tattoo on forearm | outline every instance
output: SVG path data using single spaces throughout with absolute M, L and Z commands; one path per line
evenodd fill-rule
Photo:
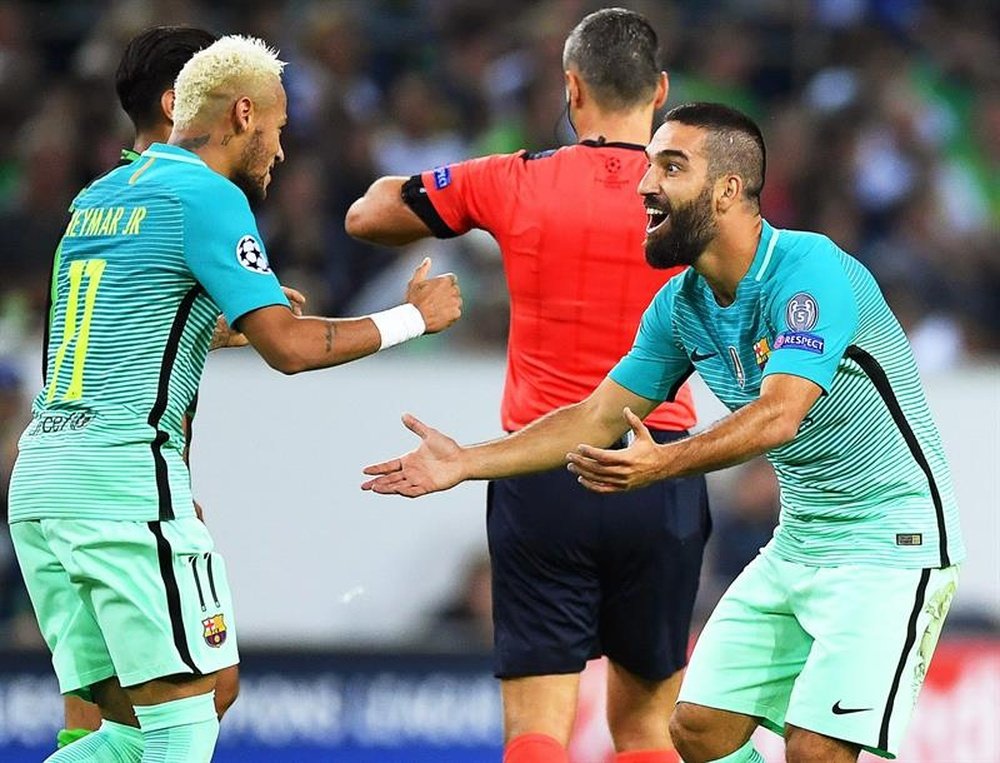
M 182 139 L 175 145 L 188 150 L 195 150 L 202 147 L 208 143 L 210 139 L 210 135 L 208 134 L 201 135 Z
M 325 348 L 328 355 L 332 351 L 333 341 L 333 336 L 334 330 L 332 322 L 327 322 L 326 329 L 325 338 L 326 346 Z

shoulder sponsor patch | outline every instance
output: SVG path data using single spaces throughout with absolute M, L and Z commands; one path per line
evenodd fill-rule
M 266 255 L 255 237 L 251 235 L 245 235 L 238 242 L 236 248 L 236 254 L 237 260 L 242 267 L 253 272 L 263 274 L 270 273 L 271 271 Z
M 824 353 L 825 341 L 821 336 L 806 332 L 792 332 L 783 332 L 776 337 L 773 350 L 785 348 L 794 349 L 798 349 L 818 354 Z
M 809 293 L 799 292 L 790 299 L 786 306 L 786 322 L 789 329 L 798 332 L 807 332 L 816 326 L 818 319 L 818 306 L 816 301 Z
M 437 190 L 442 190 L 451 184 L 451 176 L 450 167 L 446 166 L 442 166 L 434 169 L 433 172 L 434 183 Z

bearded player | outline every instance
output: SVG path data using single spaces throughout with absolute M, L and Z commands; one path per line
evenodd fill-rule
M 692 266 L 661 289 L 645 312 L 633 347 L 595 391 L 580 403 L 560 409 L 508 438 L 465 448 L 409 416 L 404 423 L 423 439 L 419 449 L 401 458 L 369 467 L 365 489 L 416 497 L 470 479 L 489 479 L 551 468 L 564 460 L 582 485 L 601 495 L 631 491 L 664 479 L 722 469 L 766 453 L 781 487 L 781 518 L 772 540 L 726 591 L 696 644 L 671 722 L 672 740 L 687 763 L 763 763 L 750 738 L 759 724 L 785 736 L 787 760 L 797 763 L 851 763 L 865 749 L 885 757 L 896 757 L 957 584 L 958 566 L 965 556 L 950 473 L 906 337 L 868 270 L 824 235 L 772 228 L 759 214 L 765 167 L 765 145 L 758 126 L 742 113 L 718 104 L 687 104 L 671 110 L 646 150 L 650 165 L 639 186 L 649 214 L 645 255 L 653 267 Z M 694 369 L 732 413 L 703 432 L 675 443 L 657 444 L 641 420 Z M 626 449 L 605 449 L 627 430 L 635 439 Z

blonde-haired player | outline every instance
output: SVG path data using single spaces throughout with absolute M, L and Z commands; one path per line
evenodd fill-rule
M 194 57 L 179 73 L 174 86 L 175 94 L 174 123 L 176 130 L 190 129 L 195 121 L 218 117 L 220 113 L 240 91 L 256 94 L 258 106 L 265 105 L 261 98 L 274 95 L 274 83 L 280 79 L 285 63 L 277 58 L 277 52 L 260 39 L 235 35 L 222 38 L 201 55 Z
M 63 693 L 82 692 L 116 677 L 128 700 L 117 703 L 96 695 L 105 722 L 97 732 L 51 755 L 51 762 L 89 761 L 199 763 L 211 760 L 219 728 L 213 697 L 217 672 L 238 662 L 234 618 L 225 567 L 207 529 L 195 516 L 184 452 L 183 417 L 198 386 L 219 313 L 275 368 L 287 374 L 344 363 L 425 333 L 441 331 L 460 317 L 461 298 L 453 275 L 427 279 L 428 260 L 421 264 L 408 285 L 403 305 L 371 316 L 343 320 L 295 316 L 270 266 L 247 197 L 264 198 L 273 166 L 284 158 L 279 134 L 287 119 L 280 61 L 260 40 L 229 36 L 194 55 L 182 69 L 175 86 L 175 124 L 168 143 L 154 143 L 134 162 L 108 173 L 78 194 L 56 261 L 45 388 L 36 398 L 11 481 L 9 514 L 16 553 Z

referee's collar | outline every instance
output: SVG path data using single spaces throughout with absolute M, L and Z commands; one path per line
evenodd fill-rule
M 615 141 L 608 142 L 601 136 L 598 140 L 590 139 L 579 141 L 578 145 L 601 148 L 619 148 L 633 150 L 645 151 L 646 146 L 627 142 Z
M 207 166 L 203 160 L 194 153 L 178 146 L 158 142 L 152 144 L 142 153 L 142 157 L 147 157 L 165 159 L 203 166 Z

